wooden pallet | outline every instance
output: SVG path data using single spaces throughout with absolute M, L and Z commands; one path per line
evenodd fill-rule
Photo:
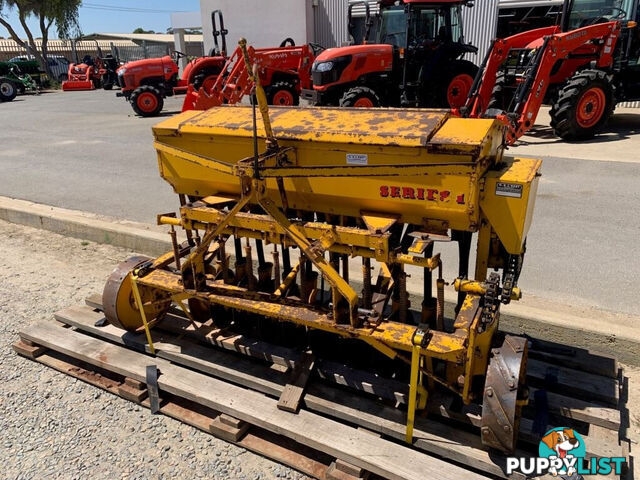
M 477 429 L 480 411 L 458 407 L 451 398 L 432 396 L 429 402 L 429 415 L 417 418 L 413 449 L 404 443 L 405 414 L 399 409 L 381 404 L 375 397 L 403 404 L 408 386 L 331 362 L 315 360 L 313 376 L 300 388 L 292 389 L 303 400 L 299 413 L 278 410 L 278 399 L 291 387 L 297 366 L 305 362 L 305 356 L 299 352 L 238 335 L 228 335 L 210 325 L 193 326 L 175 310 L 152 331 L 157 357 L 150 356 L 143 334 L 125 333 L 109 325 L 95 326 L 103 319 L 100 296 L 92 296 L 84 306 L 71 307 L 55 314 L 59 324 L 45 323 L 21 332 L 15 351 L 103 388 L 100 382 L 91 381 L 97 373 L 110 380 L 108 391 L 143 404 L 148 403 L 145 380 L 146 365 L 156 365 L 161 373 L 158 382 L 163 402 L 159 411 L 281 462 L 316 478 L 359 478 L 370 473 L 386 478 L 464 478 L 505 477 L 505 457 L 482 448 Z M 582 434 L 589 456 L 624 456 L 619 403 L 621 373 L 614 358 L 537 341 L 532 344 L 527 374 L 534 401 L 522 420 L 518 456 L 531 456 L 537 449 L 540 438 L 534 427 L 572 426 Z M 284 446 L 271 456 L 271 447 L 260 449 L 271 441 Z

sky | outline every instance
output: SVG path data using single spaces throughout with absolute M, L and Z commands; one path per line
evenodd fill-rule
M 79 11 L 79 19 L 83 34 L 98 33 L 131 33 L 134 29 L 141 27 L 146 30 L 153 30 L 164 34 L 170 26 L 170 13 L 178 11 L 200 11 L 200 0 L 86 0 Z M 2 14 L 22 38 L 24 36 L 24 32 L 20 25 L 15 11 L 8 11 L 4 9 Z M 40 36 L 35 32 L 39 32 L 38 22 L 33 18 L 27 23 L 35 36 Z M 5 28 L 0 25 L 0 37 L 8 38 L 9 34 Z M 56 32 L 52 32 L 51 38 L 57 38 Z

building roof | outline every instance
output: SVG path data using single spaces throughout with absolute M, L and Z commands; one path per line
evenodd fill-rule
M 93 33 L 93 34 L 82 36 L 86 39 L 114 39 L 129 40 L 137 42 L 145 41 L 155 43 L 167 43 L 174 44 L 174 34 L 145 34 L 123 33 Z M 203 34 L 196 35 L 188 34 L 184 36 L 187 43 L 192 42 L 194 43 L 203 42 Z

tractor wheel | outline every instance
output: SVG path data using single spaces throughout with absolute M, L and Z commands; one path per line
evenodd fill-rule
M 134 111 L 139 115 L 145 117 L 150 117 L 157 116 L 163 107 L 164 101 L 161 93 L 158 89 L 151 85 L 145 85 L 135 89 L 131 95 L 130 100 Z
M 209 68 L 204 68 L 197 73 L 197 75 L 193 76 L 193 88 L 197 91 L 202 87 L 204 87 L 205 91 L 210 91 L 217 78 L 220 74 L 220 68 L 214 67 L 207 67 Z
M 478 71 L 478 67 L 469 61 L 463 60 L 454 60 L 447 68 L 443 76 L 443 80 L 440 87 L 437 91 L 437 97 L 434 101 L 435 106 L 447 108 L 458 108 L 464 105 L 476 75 Z
M 487 108 L 488 111 L 492 109 L 502 111 L 508 111 L 514 96 L 515 90 L 513 87 L 513 83 L 511 78 L 507 76 L 503 71 L 497 74 L 496 79 Z
M 281 81 L 275 83 L 267 88 L 265 93 L 266 93 L 268 104 L 280 106 L 295 106 L 299 105 L 299 95 L 294 83 L 289 81 Z
M 104 90 L 112 90 L 114 85 L 114 83 L 110 81 L 109 82 L 109 77 L 105 75 L 102 80 L 102 85 Z
M 605 72 L 598 70 L 583 70 L 571 77 L 560 91 L 550 111 L 551 119 L 551 126 L 554 130 L 556 135 L 566 140 L 577 140 L 591 138 L 603 127 L 612 113 L 615 106 L 613 88 Z
M 17 93 L 17 89 L 15 84 L 11 81 L 7 79 L 0 79 L 0 101 L 7 102 L 12 101 L 16 97 Z
M 353 87 L 346 91 L 338 103 L 340 107 L 370 108 L 379 107 L 382 105 L 379 97 L 374 90 L 368 87 Z

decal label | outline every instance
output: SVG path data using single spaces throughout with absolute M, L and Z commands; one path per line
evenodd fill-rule
M 453 201 L 460 205 L 465 205 L 465 194 L 454 195 L 450 190 L 440 190 L 432 188 L 418 188 L 401 186 L 381 185 L 379 193 L 381 198 L 395 198 L 409 200 L 419 200 L 433 202 L 447 203 Z
M 496 187 L 495 194 L 499 196 L 503 196 L 517 198 L 522 198 L 523 185 L 519 184 L 515 184 L 502 182 L 497 182 Z
M 346 154 L 346 160 L 347 164 L 352 165 L 367 165 L 368 163 L 368 155 L 366 154 L 348 154 L 350 153 Z

